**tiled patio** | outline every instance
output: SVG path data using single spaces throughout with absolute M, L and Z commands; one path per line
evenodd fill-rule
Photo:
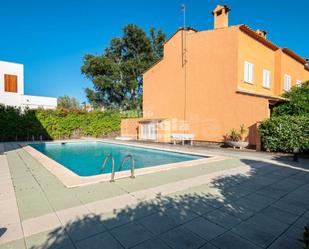
M 76 248 L 90 249 L 95 248 L 177 248 L 201 248 L 205 249 L 226 248 L 240 249 L 259 248 L 301 249 L 304 245 L 298 240 L 302 238 L 303 226 L 309 222 L 309 161 L 304 159 L 297 163 L 292 163 L 290 158 L 267 154 L 236 152 L 229 150 L 210 150 L 211 153 L 226 156 L 225 160 L 184 168 L 140 176 L 135 179 L 122 179 L 113 183 L 105 182 L 82 187 L 68 189 L 26 152 L 13 143 L 0 144 L 0 249 L 9 248 L 15 249 Z M 202 151 L 206 148 L 191 148 L 178 146 L 177 149 Z

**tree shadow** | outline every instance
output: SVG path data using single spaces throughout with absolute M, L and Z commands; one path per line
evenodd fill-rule
M 65 224 L 63 228 L 58 228 L 48 233 L 45 241 L 38 245 L 33 245 L 30 249 L 42 249 L 61 248 L 72 243 L 78 245 L 77 248 L 120 248 L 134 246 L 122 241 L 122 238 L 117 236 L 117 230 L 121 235 L 121 230 L 125 229 L 127 236 L 132 242 L 141 238 L 139 231 L 130 231 L 136 229 L 141 226 L 154 238 L 160 234 L 164 233 L 193 219 L 209 213 L 209 219 L 218 225 L 224 227 L 225 223 L 220 223 L 221 215 L 228 214 L 236 218 L 242 223 L 252 217 L 257 211 L 251 210 L 249 205 L 240 205 L 238 201 L 259 190 L 267 191 L 268 187 L 281 179 L 289 179 L 293 176 L 297 179 L 304 181 L 308 186 L 309 180 L 309 172 L 303 169 L 307 169 L 307 165 L 298 165 L 298 168 L 291 168 L 269 163 L 264 163 L 254 160 L 244 159 L 240 162 L 250 167 L 250 173 L 217 177 L 209 183 L 196 188 L 167 196 L 162 196 L 158 193 L 157 198 L 147 201 L 142 201 L 135 205 L 125 207 L 107 214 L 93 213 L 75 219 Z M 158 226 L 157 220 L 164 219 Z M 145 218 L 149 221 L 150 225 L 145 222 Z M 252 200 L 252 205 L 254 205 L 254 200 Z M 300 239 L 302 234 L 298 235 Z
M 0 237 L 1 239 L 2 235 L 6 233 L 7 229 L 8 228 L 2 227 L 0 229 Z

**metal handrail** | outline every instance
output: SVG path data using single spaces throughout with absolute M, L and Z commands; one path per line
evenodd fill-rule
M 110 154 L 106 156 L 103 163 L 99 173 L 101 174 L 102 173 L 107 162 L 110 157 L 112 161 L 112 167 L 111 180 L 109 181 L 114 182 L 115 168 L 115 162 L 113 157 L 112 154 Z
M 124 164 L 128 159 L 131 159 L 132 164 L 131 169 L 131 176 L 129 177 L 134 178 L 135 178 L 134 172 L 135 166 L 135 161 L 132 155 L 130 154 L 128 155 L 127 155 L 123 158 L 120 166 L 118 171 L 121 171 Z

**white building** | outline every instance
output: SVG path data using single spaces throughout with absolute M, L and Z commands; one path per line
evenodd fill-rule
M 46 109 L 55 109 L 57 105 L 57 98 L 50 97 L 34 96 L 28 95 L 24 95 L 24 68 L 23 64 L 12 63 L 10 62 L 0 61 L 0 104 L 19 107 L 23 109 L 27 107 L 31 109 L 35 109 L 40 107 Z

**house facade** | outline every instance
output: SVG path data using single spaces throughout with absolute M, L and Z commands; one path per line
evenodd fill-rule
M 233 128 L 238 129 L 243 123 L 248 131 L 247 138 L 251 145 L 257 145 L 257 123 L 269 117 L 272 107 L 277 103 L 284 100 L 281 96 L 284 91 L 288 91 L 294 86 L 309 79 L 309 68 L 306 60 L 287 48 L 281 48 L 266 38 L 266 32 L 262 30 L 253 30 L 245 25 L 228 26 L 229 7 L 218 5 L 213 12 L 214 20 L 214 29 L 199 32 L 191 28 L 179 29 L 164 44 L 164 57 L 143 74 L 143 119 L 122 120 L 122 135 L 136 138 L 161 142 L 170 142 L 172 134 L 178 133 L 185 134 L 193 134 L 195 140 L 221 142 L 226 134 Z
M 27 108 L 34 109 L 38 108 L 51 109 L 55 109 L 57 106 L 57 98 L 47 97 L 38 96 L 24 95 L 24 65 L 15 63 L 0 61 L 0 103 L 9 106 L 14 106 L 22 108 L 22 109 Z

